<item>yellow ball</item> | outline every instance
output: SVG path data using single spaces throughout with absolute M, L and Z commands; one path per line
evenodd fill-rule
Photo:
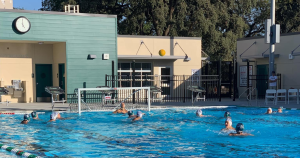
M 166 52 L 164 49 L 160 49 L 162 50 L 159 50 L 159 55 L 161 56 L 165 56 Z

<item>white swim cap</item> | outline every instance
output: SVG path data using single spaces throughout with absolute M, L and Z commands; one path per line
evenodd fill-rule
M 59 113 L 57 112 L 52 112 L 51 116 L 50 114 L 50 119 L 53 120 L 55 120 L 57 117 Z
M 227 118 L 226 121 L 228 122 L 229 126 L 232 126 L 232 119 L 231 118 Z
M 199 115 L 202 115 L 202 110 L 200 109 L 198 109 L 196 113 Z
M 138 111 L 137 114 L 137 116 L 142 118 L 143 114 L 141 111 Z

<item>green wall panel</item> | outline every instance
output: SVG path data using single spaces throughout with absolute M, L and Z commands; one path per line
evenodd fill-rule
M 80 88 L 83 86 L 83 82 L 87 82 L 87 87 L 92 88 L 98 86 L 105 85 L 105 74 L 112 74 L 112 60 L 115 60 L 115 74 L 117 74 L 117 33 L 116 18 L 114 17 L 87 16 L 75 15 L 60 15 L 43 12 L 17 11 L 15 12 L 0 10 L 0 40 L 17 40 L 42 41 L 51 41 L 66 42 L 66 55 L 67 59 L 66 63 L 67 73 L 67 83 L 68 93 L 73 93 L 75 88 Z M 12 23 L 18 16 L 25 16 L 31 21 L 31 29 L 28 33 L 21 35 L 14 32 L 12 28 Z M 102 60 L 102 54 L 104 53 L 110 54 L 110 60 Z M 87 59 L 88 54 L 92 54 L 97 55 L 97 59 L 91 60 Z

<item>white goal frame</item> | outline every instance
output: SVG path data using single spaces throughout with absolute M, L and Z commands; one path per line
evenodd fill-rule
M 147 97 L 148 95 L 147 99 L 148 107 L 148 111 L 150 111 L 151 102 L 150 99 L 150 87 L 127 87 L 125 88 L 78 88 L 78 113 L 81 114 L 81 92 L 84 91 L 102 90 L 121 90 L 136 89 L 144 89 L 148 90 L 147 93 Z

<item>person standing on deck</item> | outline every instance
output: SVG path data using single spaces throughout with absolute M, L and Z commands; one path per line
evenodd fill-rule
M 276 91 L 277 81 L 277 77 L 274 70 L 273 72 L 272 70 L 272 76 L 269 77 L 269 83 L 270 89 L 275 89 Z

